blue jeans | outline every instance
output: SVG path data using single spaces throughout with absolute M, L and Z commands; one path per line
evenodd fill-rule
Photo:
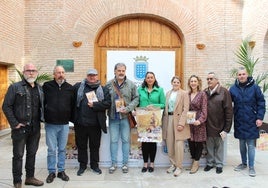
M 58 157 L 57 167 L 59 172 L 61 172 L 65 170 L 65 163 L 66 151 L 67 139 L 68 141 L 69 126 L 68 124 L 64 125 L 59 125 L 45 123 L 46 137 L 46 143 L 48 147 L 47 152 L 48 152 L 47 157 L 47 166 L 49 174 L 52 173 L 56 173 L 56 161 Z
M 239 139 L 240 148 L 240 152 L 241 158 L 243 164 L 247 164 L 247 156 L 248 158 L 248 166 L 251 167 L 249 168 L 254 167 L 255 153 L 255 141 L 257 140 L 253 139 Z
M 129 125 L 128 118 L 123 118 L 125 119 L 117 120 L 113 120 L 109 119 L 109 123 L 110 141 L 110 148 L 112 164 L 117 164 L 118 146 L 118 142 L 120 137 L 121 137 L 122 145 L 123 162 L 122 160 L 123 165 L 127 165 L 129 156 L 130 146 L 130 129 Z

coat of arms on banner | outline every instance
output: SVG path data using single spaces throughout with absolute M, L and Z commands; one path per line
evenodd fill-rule
M 145 75 L 148 69 L 148 64 L 147 60 L 150 59 L 145 56 L 136 56 L 136 58 L 134 58 L 135 62 L 134 63 L 134 75 L 135 79 L 139 80 L 143 80 L 145 77 Z
M 138 136 L 138 141 L 141 142 L 162 142 L 162 126 L 161 128 L 162 123 L 161 118 L 162 120 L 162 110 L 158 107 L 150 106 L 144 108 L 140 107 L 136 109 L 137 126 Z

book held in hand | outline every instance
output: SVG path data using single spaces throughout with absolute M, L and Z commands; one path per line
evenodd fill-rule
M 116 108 L 116 112 L 119 112 L 125 108 L 124 101 L 122 98 L 118 98 L 120 99 L 116 99 L 115 102 Z
M 196 111 L 188 111 L 187 114 L 187 124 L 193 124 L 196 120 Z
M 91 92 L 87 92 L 86 95 L 89 103 L 90 102 L 98 102 L 97 96 L 96 95 L 94 91 L 89 91 Z

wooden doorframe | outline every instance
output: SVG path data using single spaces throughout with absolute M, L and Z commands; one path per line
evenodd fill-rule
M 0 130 L 2 130 L 8 128 L 9 128 L 8 122 L 2 110 L 2 106 L 4 99 L 8 86 L 8 67 L 5 65 L 0 64 L 0 108 Z
M 142 15 L 137 16 L 129 15 L 128 17 L 124 17 L 117 19 L 113 19 L 102 28 L 98 34 L 95 41 L 94 62 L 94 66 L 99 72 L 99 77 L 103 84 L 105 84 L 107 80 L 107 50 L 140 50 L 159 51 L 166 50 L 175 51 L 175 75 L 177 75 L 181 78 L 182 82 L 182 86 L 184 85 L 183 72 L 184 68 L 183 63 L 183 36 L 179 28 L 178 28 L 172 23 L 164 19 L 150 16 Z

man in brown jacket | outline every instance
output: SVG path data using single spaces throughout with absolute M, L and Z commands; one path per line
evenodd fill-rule
M 232 109 L 232 100 L 229 91 L 225 88 L 220 85 L 217 77 L 214 72 L 210 72 L 207 77 L 208 88 L 205 91 L 208 97 L 208 104 L 207 127 L 207 142 L 206 142 L 208 154 L 207 155 L 207 165 L 204 169 L 204 171 L 209 171 L 216 165 L 216 173 L 218 174 L 222 173 L 223 164 L 224 156 L 224 142 L 226 135 L 230 130 L 232 125 L 233 110 Z

